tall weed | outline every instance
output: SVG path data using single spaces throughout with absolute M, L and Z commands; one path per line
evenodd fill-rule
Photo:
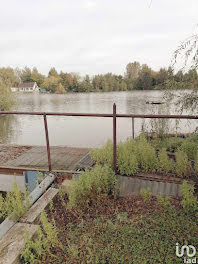
M 194 186 L 190 184 L 189 185 L 185 179 L 182 184 L 181 190 L 183 198 L 181 203 L 183 208 L 187 211 L 191 211 L 193 212 L 197 210 L 198 208 L 198 203 L 197 199 L 194 195 Z
M 164 173 L 168 173 L 172 171 L 173 171 L 174 165 L 173 159 L 172 161 L 168 156 L 166 151 L 164 147 L 163 149 L 159 151 L 158 158 L 159 162 L 158 163 L 159 167 L 158 165 L 158 171 Z
M 119 172 L 123 175 L 132 175 L 138 172 L 139 170 L 139 166 L 137 156 L 137 146 L 136 141 L 132 140 L 128 140 L 124 143 L 120 143 L 118 149 L 117 164 Z
M 103 166 L 96 165 L 93 169 L 89 170 L 87 170 L 80 175 L 79 180 L 76 180 L 69 194 L 69 197 L 68 208 L 85 208 L 95 204 L 99 204 L 104 197 L 109 194 L 113 194 L 115 192 L 117 180 L 115 174 L 112 169 L 107 166 L 101 167 Z
M 91 158 L 98 164 L 106 165 L 112 168 L 113 168 L 113 144 L 111 140 L 108 140 L 106 144 L 100 148 L 95 148 L 97 149 L 92 150 L 91 154 Z
M 176 162 L 175 166 L 176 172 L 179 177 L 189 177 L 191 175 L 192 171 L 192 167 L 190 162 L 189 162 L 187 154 L 181 151 L 177 151 L 176 154 Z
M 138 139 L 137 142 L 137 157 L 140 169 L 144 171 L 149 172 L 149 171 L 152 172 L 156 171 L 157 165 L 157 160 L 156 153 L 154 148 L 146 139 L 145 135 L 142 133 Z
M 19 218 L 28 210 L 29 206 L 28 193 L 26 190 L 25 194 L 22 193 L 19 188 L 16 182 L 16 181 L 13 183 L 12 192 L 7 192 L 7 193 L 4 198 L 1 193 L 0 196 L 0 219 L 4 219 L 5 218 L 13 213 L 14 217 L 16 217 L 17 220 Z

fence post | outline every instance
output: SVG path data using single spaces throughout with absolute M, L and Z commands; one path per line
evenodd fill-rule
M 50 148 L 49 141 L 48 128 L 46 114 L 43 114 L 44 120 L 45 131 L 46 139 L 47 152 L 48 158 L 48 166 L 50 172 L 52 168 L 51 167 L 51 163 Z
M 116 105 L 114 102 L 113 107 L 113 168 L 116 174 L 117 170 L 117 154 L 116 139 Z
M 132 136 L 133 140 L 135 136 L 134 133 L 134 117 L 132 117 Z

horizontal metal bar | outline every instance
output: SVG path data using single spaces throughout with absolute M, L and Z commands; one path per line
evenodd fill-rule
M 48 172 L 48 168 L 39 168 L 23 167 L 18 167 L 8 166 L 4 166 L 0 165 L 0 173 L 3 170 L 10 170 L 10 173 L 14 174 L 13 173 L 18 171 L 23 173 L 23 171 L 35 171 Z M 68 170 L 52 169 L 51 172 L 64 173 L 75 174 L 79 174 L 82 172 L 80 171 Z M 18 174 L 17 176 L 19 176 Z M 20 176 L 22 176 L 21 174 Z
M 56 116 L 67 116 L 86 117 L 113 117 L 113 114 L 86 113 L 71 113 L 53 112 L 2 112 L 1 110 L 0 115 L 12 115 L 10 114 L 17 115 L 37 115 Z M 140 114 L 116 114 L 116 117 L 121 118 L 150 118 L 175 119 L 198 119 L 198 115 L 164 115 Z

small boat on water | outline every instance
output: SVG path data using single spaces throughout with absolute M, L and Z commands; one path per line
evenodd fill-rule
M 165 103 L 162 99 L 161 97 L 148 97 L 150 98 L 146 98 L 146 104 L 164 104 Z

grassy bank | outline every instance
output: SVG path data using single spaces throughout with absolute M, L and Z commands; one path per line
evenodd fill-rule
M 111 264 L 124 263 L 137 263 L 162 264 L 183 263 L 183 259 L 176 256 L 175 251 L 176 242 L 181 245 L 188 244 L 198 247 L 198 218 L 196 214 L 184 211 L 179 200 L 175 199 L 167 206 L 159 203 L 156 198 L 152 197 L 150 201 L 144 202 L 142 197 L 119 198 L 115 199 L 108 197 L 100 207 L 91 207 L 85 211 L 81 212 L 67 209 L 67 196 L 58 196 L 54 201 L 54 205 L 48 208 L 48 218 L 50 222 L 56 225 L 57 243 L 50 247 L 50 251 L 45 251 L 40 256 L 36 256 L 34 261 L 25 263 L 57 263 L 100 263 Z M 30 252 L 38 253 L 39 244 Z M 43 227 L 45 238 L 48 231 Z M 47 241 L 48 245 L 52 242 Z
M 127 197 L 123 198 L 116 196 L 116 179 L 115 175 L 111 169 L 107 167 L 96 166 L 94 169 L 85 171 L 74 184 L 68 196 L 61 189 L 54 200 L 49 206 L 46 213 L 42 213 L 40 221 L 41 227 L 38 232 L 38 239 L 34 242 L 27 239 L 26 249 L 22 252 L 21 259 L 21 263 L 96 263 L 101 264 L 134 263 L 164 264 L 183 263 L 183 259 L 176 256 L 175 250 L 177 242 L 181 246 L 190 244 L 198 247 L 198 206 L 197 199 L 194 195 L 194 187 L 188 184 L 185 180 L 182 185 L 182 193 L 183 197 L 181 200 L 169 197 L 164 197 L 160 195 L 153 197 L 148 189 L 142 189 L 140 196 Z

